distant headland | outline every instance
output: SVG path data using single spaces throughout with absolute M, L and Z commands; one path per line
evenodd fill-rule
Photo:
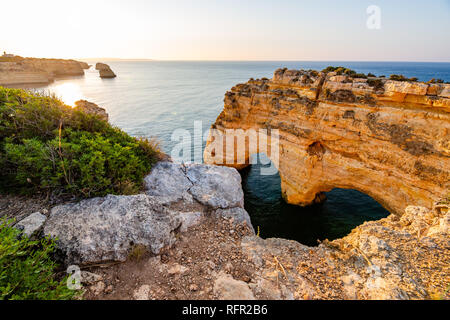
M 2 56 L 0 56 L 0 85 L 3 86 L 30 85 L 36 85 L 49 84 L 59 77 L 84 76 L 84 70 L 90 69 L 91 65 L 86 62 L 70 59 L 25 58 L 20 56 L 4 52 Z

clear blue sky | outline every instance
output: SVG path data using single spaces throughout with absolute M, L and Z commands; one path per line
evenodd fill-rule
M 138 58 L 182 60 L 357 60 L 420 61 L 450 61 L 450 0 L 386 0 L 382 1 L 350 0 L 279 0 L 275 1 L 263 0 L 166 0 L 162 1 L 126 0 L 93 0 L 63 1 L 47 0 L 33 1 L 15 0 L 3 2 L 0 23 L 0 49 L 27 56 L 73 58 L 96 57 Z M 366 25 L 368 17 L 366 10 L 369 5 L 378 5 L 381 10 L 381 30 L 369 30 Z

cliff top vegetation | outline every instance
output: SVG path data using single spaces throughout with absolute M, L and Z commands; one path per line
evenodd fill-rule
M 132 137 L 118 128 L 111 125 L 96 115 L 84 113 L 65 104 L 53 95 L 34 93 L 19 89 L 9 89 L 0 87 L 0 165 L 2 169 L 0 173 L 0 193 L 43 194 L 61 196 L 71 195 L 81 198 L 114 194 L 133 194 L 141 189 L 143 177 L 150 172 L 152 166 L 159 158 L 158 146 L 151 140 Z

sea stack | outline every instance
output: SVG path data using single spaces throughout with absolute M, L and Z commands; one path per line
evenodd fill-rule
M 115 78 L 116 76 L 116 75 L 107 64 L 101 63 L 97 63 L 96 66 L 96 70 L 98 70 L 101 78 Z

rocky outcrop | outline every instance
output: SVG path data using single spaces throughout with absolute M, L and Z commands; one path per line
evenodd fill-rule
M 80 100 L 75 102 L 74 110 L 78 110 L 88 114 L 96 115 L 97 116 L 103 120 L 108 121 L 109 117 L 105 109 L 100 107 L 97 105 L 91 102 L 84 100 Z
M 232 151 L 229 155 L 220 148 L 212 149 L 214 139 L 226 139 L 228 129 L 243 129 L 232 133 L 242 143 L 251 129 L 279 130 L 279 160 L 277 164 L 284 198 L 291 204 L 307 205 L 321 199 L 321 193 L 336 188 L 352 188 L 368 194 L 392 212 L 400 214 L 412 203 L 431 209 L 435 200 L 445 195 L 450 186 L 450 85 L 388 80 L 381 78 L 360 79 L 334 73 L 322 73 L 310 71 L 280 69 L 275 72 L 273 79 L 251 80 L 244 84 L 239 84 L 226 93 L 224 109 L 213 126 L 204 157 L 205 163 L 222 165 L 228 160 L 226 165 L 241 168 L 248 165 L 250 156 L 261 151 L 261 145 L 252 144 L 240 159 Z
M 253 231 L 248 213 L 243 209 L 243 195 L 239 173 L 235 169 L 201 165 L 180 165 L 168 162 L 164 162 L 156 165 L 145 181 L 147 193 L 133 196 L 113 196 L 84 200 L 78 203 L 57 206 L 52 209 L 44 228 L 44 234 L 58 239 L 57 243 L 66 264 L 79 264 L 84 265 L 112 261 L 125 261 L 136 246 L 142 246 L 153 254 L 159 254 L 162 249 L 173 245 L 176 240 L 176 232 L 183 232 L 200 223 L 208 217 L 232 220 L 236 224 L 243 224 Z
M 241 175 L 235 170 L 230 168 L 207 165 L 193 164 L 181 165 L 170 162 L 160 162 L 155 167 L 150 175 L 145 178 L 144 182 L 147 190 L 147 194 L 160 197 L 167 203 L 172 203 L 181 200 L 192 203 L 194 200 L 202 205 L 214 210 L 221 209 L 238 208 L 243 208 L 244 204 L 244 196 L 241 185 Z
M 235 225 L 245 224 L 254 234 L 254 229 L 251 223 L 250 217 L 244 208 L 244 196 L 241 184 L 241 177 L 237 170 L 231 168 L 207 165 L 195 164 L 177 164 L 165 161 L 157 163 L 150 175 L 144 179 L 144 183 L 146 190 L 146 194 L 157 198 L 160 202 L 169 207 L 180 212 L 182 223 L 181 229 L 186 230 L 192 226 L 200 224 L 205 217 L 222 218 L 231 219 Z
M 102 63 L 97 63 L 96 66 L 96 70 L 98 70 L 101 78 L 115 78 L 116 76 L 116 75 L 112 70 L 109 65 Z
M 108 196 L 104 198 L 100 198 L 85 200 L 75 204 L 69 204 L 53 208 L 44 229 L 45 235 L 58 239 L 58 247 L 64 252 L 65 262 L 69 264 L 89 264 L 108 261 L 125 261 L 133 247 L 141 245 L 145 247 L 154 254 L 158 254 L 162 248 L 172 245 L 176 241 L 174 232 L 182 223 L 175 213 L 168 210 L 155 200 L 145 195 L 137 195 L 135 196 Z
M 401 216 L 392 215 L 385 219 L 366 223 L 356 228 L 350 235 L 332 242 L 325 241 L 317 247 L 311 248 L 292 241 L 280 239 L 263 239 L 256 237 L 243 238 L 242 245 L 243 250 L 254 263 L 257 271 L 250 286 L 256 295 L 264 293 L 269 299 L 356 299 L 366 300 L 419 299 L 441 298 L 445 296 L 449 281 L 448 266 L 450 259 L 449 244 L 449 224 L 450 210 L 431 210 L 421 207 L 408 207 Z
M 0 62 L 0 85 L 38 84 L 47 84 L 53 81 L 56 77 L 75 76 L 80 76 L 84 75 L 84 69 L 88 69 L 90 67 L 85 63 L 73 60 L 53 59 L 21 58 L 16 61 L 10 62 Z

